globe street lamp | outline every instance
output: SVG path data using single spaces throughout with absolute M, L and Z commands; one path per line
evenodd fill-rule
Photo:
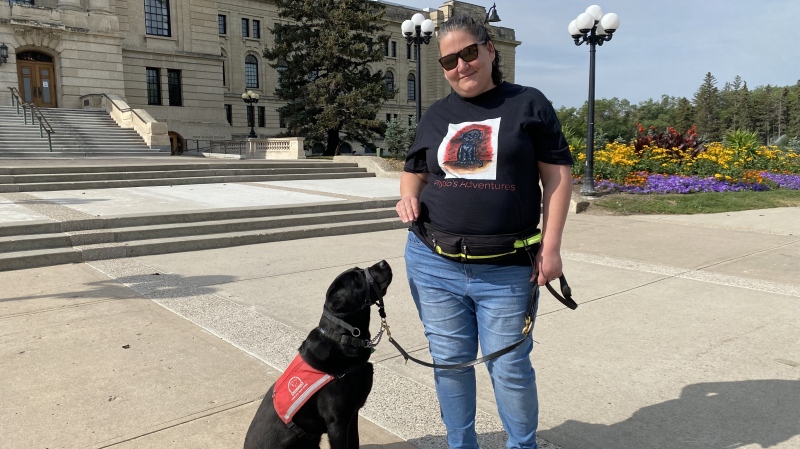
M 593 163 L 594 143 L 594 117 L 595 95 L 595 59 L 596 45 L 602 46 L 604 42 L 610 41 L 614 32 L 618 29 L 620 22 L 618 16 L 613 13 L 603 14 L 601 7 L 593 4 L 568 25 L 568 30 L 573 39 L 576 47 L 586 43 L 590 46 L 590 63 L 588 109 L 588 120 L 586 158 L 585 172 L 581 194 L 587 196 L 595 196 Z
M 432 35 L 435 28 L 433 21 L 425 18 L 422 14 L 418 13 L 413 15 L 410 20 L 405 20 L 401 26 L 401 30 L 406 39 L 407 46 L 414 45 L 416 54 L 416 85 L 415 89 L 416 109 L 416 121 L 418 124 L 421 117 L 421 54 L 420 49 L 422 44 L 429 44 Z
M 251 129 L 248 137 L 251 138 L 256 138 L 257 136 L 254 130 L 255 122 L 254 111 L 254 107 L 253 105 L 259 101 L 259 95 L 251 91 L 247 91 L 242 94 L 242 99 L 247 105 L 247 109 L 248 125 Z

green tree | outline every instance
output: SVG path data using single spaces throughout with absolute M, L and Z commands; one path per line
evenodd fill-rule
M 384 139 L 384 145 L 389 155 L 394 158 L 399 159 L 403 158 L 407 150 L 407 143 L 405 130 L 398 118 L 394 118 L 387 123 Z
M 384 45 L 389 36 L 383 33 L 384 4 L 369 0 L 275 0 L 279 17 L 289 22 L 276 24 L 271 31 L 275 37 L 274 45 L 264 50 L 264 57 L 281 73 L 275 95 L 286 104 L 277 110 L 290 128 L 308 139 L 327 143 L 323 155 L 335 155 L 343 139 L 368 145 L 385 130 L 385 123 L 375 117 L 388 95 L 381 70 L 371 72 L 370 65 L 384 60 Z
M 641 102 L 635 107 L 635 122 L 640 124 L 647 129 L 652 125 L 656 130 L 663 131 L 671 126 L 676 126 L 676 118 L 677 106 L 679 101 L 677 98 L 666 95 L 662 95 L 661 101 L 656 101 L 652 99 Z M 684 128 L 681 132 L 685 131 Z
M 699 134 L 703 137 L 705 141 L 718 141 L 721 137 L 719 131 L 719 90 L 716 86 L 716 79 L 709 71 L 705 77 L 703 83 L 694 95 L 695 121 Z
M 799 79 L 795 86 L 791 86 L 787 106 L 788 121 L 787 126 L 787 134 L 792 137 L 800 137 L 800 81 Z
M 735 107 L 735 120 L 734 125 L 735 129 L 749 130 L 753 130 L 752 115 L 750 93 L 746 82 L 744 82 L 737 95 L 737 99 Z
M 674 128 L 680 132 L 684 133 L 695 124 L 694 120 L 695 114 L 695 108 L 687 98 L 682 97 L 677 101 L 674 119 Z

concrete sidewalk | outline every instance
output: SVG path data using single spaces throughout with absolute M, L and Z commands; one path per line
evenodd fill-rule
M 385 302 L 393 337 L 417 357 L 426 358 L 426 343 L 404 279 L 403 248 L 407 232 L 397 230 L 58 266 L 0 273 L 0 398 L 0 448 L 238 448 L 261 397 L 293 356 L 301 340 L 318 322 L 325 292 L 332 279 L 344 269 L 386 259 L 397 274 Z M 787 208 L 688 217 L 623 217 L 570 214 L 563 246 L 565 271 L 580 307 L 572 312 L 544 293 L 534 335 L 537 344 L 532 357 L 539 382 L 542 448 L 588 449 L 725 448 L 800 448 L 800 268 L 800 208 Z M 371 359 L 376 365 L 376 384 L 362 415 L 362 448 L 445 448 L 430 369 L 405 363 L 385 340 Z M 483 449 L 505 448 L 488 376 L 480 366 L 478 426 Z M 79 193 L 51 192 L 63 207 L 86 214 L 115 214 L 113 194 L 96 191 L 91 201 L 77 201 Z M 281 185 L 287 191 L 336 200 L 343 186 L 323 183 Z M 384 195 L 396 180 L 372 179 L 376 184 L 347 184 L 348 195 Z M 23 221 L 41 219 L 23 210 L 14 216 Z M 178 194 L 159 198 L 180 205 Z M 144 200 L 141 207 L 165 207 Z

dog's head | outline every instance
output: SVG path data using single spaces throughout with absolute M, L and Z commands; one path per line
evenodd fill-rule
M 337 315 L 346 316 L 353 315 L 366 310 L 372 305 L 380 301 L 385 295 L 392 280 L 392 269 L 386 261 L 381 261 L 365 269 L 355 267 L 342 273 L 334 279 L 326 294 L 325 308 Z

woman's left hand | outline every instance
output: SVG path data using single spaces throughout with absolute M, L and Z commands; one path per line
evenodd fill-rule
M 556 250 L 547 250 L 541 247 L 535 258 L 536 266 L 536 272 L 534 272 L 530 282 L 537 282 L 538 286 L 543 286 L 548 282 L 556 279 L 562 275 L 562 269 L 563 269 L 560 251 Z

